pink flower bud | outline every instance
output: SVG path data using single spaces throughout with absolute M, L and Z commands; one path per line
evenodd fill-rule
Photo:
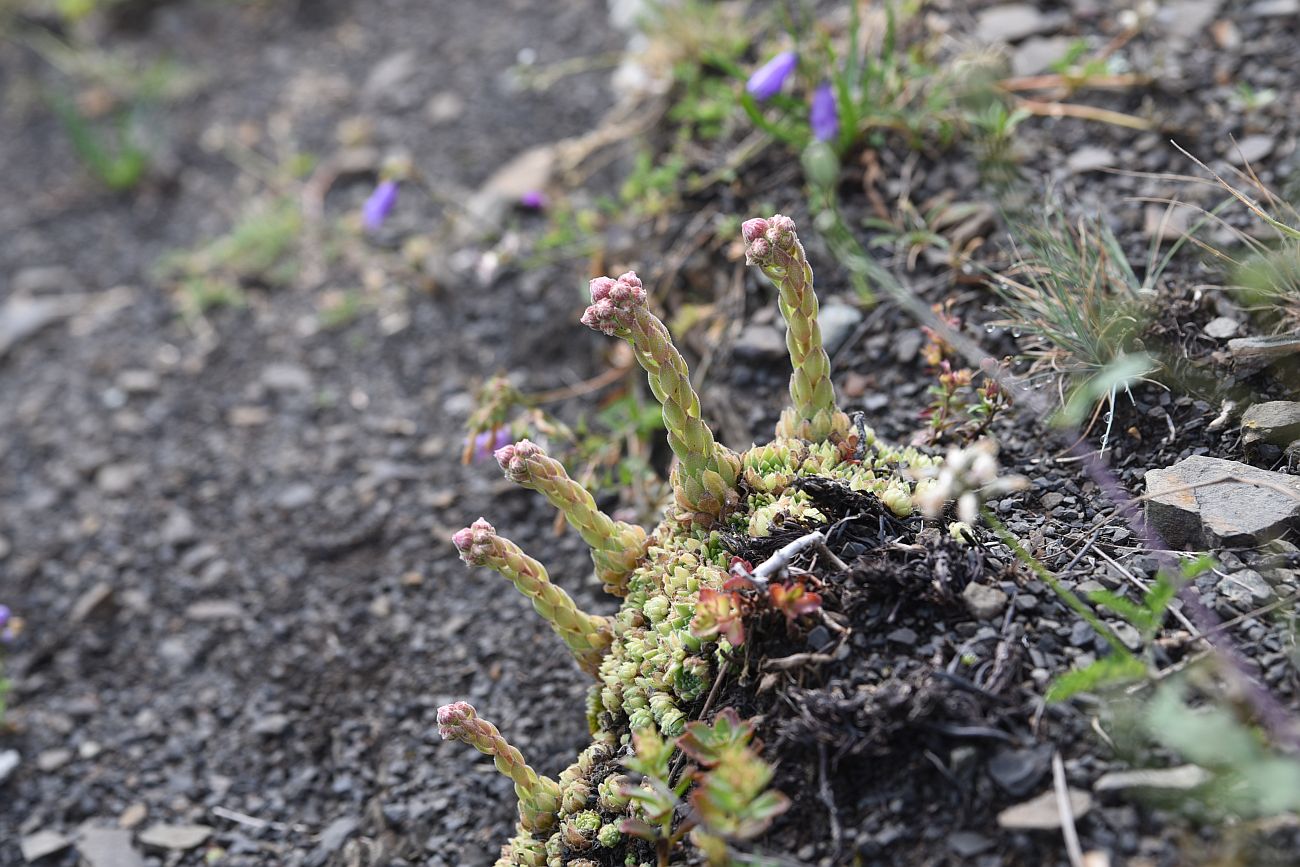
M 761 265 L 766 262 L 770 252 L 770 246 L 765 238 L 761 237 L 749 244 L 746 250 L 746 265 Z
M 544 453 L 540 447 L 526 438 L 513 445 L 509 445 L 497 450 L 495 456 L 506 477 L 517 483 L 526 482 L 530 474 L 527 463 L 528 459 Z
M 784 248 L 790 246 L 795 236 L 796 227 L 794 221 L 786 216 L 778 214 L 773 216 L 769 222 L 770 226 L 767 237 L 776 246 Z
M 460 727 L 466 720 L 476 719 L 476 711 L 468 702 L 458 701 L 438 708 L 437 715 L 440 736 L 445 740 L 458 738 L 460 732 Z
M 482 517 L 468 527 L 456 532 L 452 538 L 453 543 L 457 548 L 463 561 L 470 565 L 482 565 L 490 554 L 496 537 L 495 528 Z
M 581 318 L 581 322 L 591 328 L 612 336 L 617 332 L 619 324 L 618 319 L 618 308 L 606 297 L 589 306 Z
M 610 295 L 610 290 L 616 285 L 616 281 L 611 278 L 606 276 L 602 276 L 591 280 L 589 286 L 592 303 L 597 303 L 606 299 Z
M 742 236 L 746 244 L 751 244 L 765 235 L 769 225 L 768 221 L 763 218 L 753 218 L 742 223 Z

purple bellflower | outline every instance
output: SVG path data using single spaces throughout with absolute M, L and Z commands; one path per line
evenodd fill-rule
M 840 126 L 835 97 L 830 83 L 823 81 L 815 90 L 811 101 L 809 119 L 813 134 L 818 141 L 827 142 L 836 138 L 839 133 Z
M 363 226 L 367 231 L 372 232 L 379 230 L 395 205 L 398 197 L 398 183 L 394 180 L 388 179 L 380 182 L 364 204 L 362 211 Z
M 520 199 L 519 204 L 525 209 L 537 211 L 544 210 L 548 203 L 546 195 L 541 190 L 533 190 L 523 194 Z
M 785 51 L 775 56 L 751 75 L 746 85 L 747 92 L 760 102 L 767 100 L 779 92 L 786 80 L 796 68 L 799 56 L 793 51 Z
M 514 439 L 508 427 L 502 427 L 492 430 L 482 431 L 474 437 L 472 459 L 476 463 L 491 459 L 496 451 L 512 443 Z

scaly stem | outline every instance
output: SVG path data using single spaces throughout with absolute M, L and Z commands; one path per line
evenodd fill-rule
M 718 519 L 738 502 L 736 484 L 740 469 L 740 456 L 716 442 L 701 414 L 698 396 L 691 385 L 687 366 L 663 323 L 649 311 L 641 282 L 632 271 L 614 280 L 605 276 L 591 282 L 592 303 L 582 318 L 583 323 L 608 335 L 621 337 L 631 342 L 637 360 L 646 371 L 652 392 L 661 404 L 669 444 L 679 461 L 672 480 L 677 504 L 686 514 L 710 520 Z
M 747 263 L 758 266 L 779 290 L 779 307 L 787 325 L 786 341 L 793 368 L 789 389 L 793 406 L 783 413 L 776 432 L 777 436 L 817 441 L 843 441 L 853 427 L 847 415 L 837 408 L 830 376 L 830 360 L 824 348 L 817 319 L 818 303 L 813 286 L 813 273 L 791 219 L 778 214 L 769 219 L 751 219 L 742 225 Z
M 589 546 L 597 575 L 607 592 L 620 597 L 626 595 L 628 578 L 646 552 L 646 534 L 643 528 L 613 519 L 598 509 L 591 493 L 568 475 L 561 463 L 545 454 L 541 447 L 526 439 L 496 450 L 495 457 L 509 479 L 523 486 L 542 493 L 565 517 Z
M 519 801 L 520 822 L 525 830 L 545 832 L 554 827 L 559 806 L 560 787 L 554 780 L 539 775 L 525 762 L 521 753 L 507 742 L 494 725 L 478 717 L 474 708 L 463 700 L 438 709 L 439 733 L 444 740 L 453 739 L 469 744 L 481 752 L 493 756 L 496 768 L 513 781 Z
M 536 560 L 527 556 L 515 543 L 497 535 L 495 529 L 484 519 L 480 518 L 469 527 L 457 532 L 452 538 L 463 560 L 470 565 L 491 567 L 513 582 L 518 590 L 531 600 L 536 611 L 543 616 L 571 650 L 583 670 L 595 676 L 611 641 L 610 628 L 605 618 L 581 611 L 565 591 L 550 582 L 545 568 Z

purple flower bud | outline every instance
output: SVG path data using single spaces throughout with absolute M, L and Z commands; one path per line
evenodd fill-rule
M 758 101 L 765 101 L 780 91 L 785 81 L 796 68 L 798 59 L 797 53 L 793 51 L 786 51 L 777 55 L 753 73 L 746 84 L 746 90 Z
M 829 82 L 822 82 L 815 90 L 811 102 L 809 120 L 815 138 L 819 141 L 825 142 L 833 140 L 838 135 L 840 127 L 834 92 Z
M 0 604 L 0 628 L 5 627 L 9 621 L 12 613 L 10 608 L 6 605 Z
M 545 209 L 548 203 L 547 198 L 543 192 L 539 190 L 533 190 L 523 194 L 520 199 L 520 205 L 525 208 L 531 210 L 541 210 Z
M 398 185 L 397 181 L 389 179 L 380 182 L 364 204 L 362 212 L 363 225 L 368 232 L 375 232 L 380 228 L 394 207 L 398 197 Z

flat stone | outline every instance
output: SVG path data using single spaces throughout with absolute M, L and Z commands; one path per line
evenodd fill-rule
M 524 151 L 498 169 L 488 179 L 465 203 L 465 210 L 471 219 L 462 234 L 475 235 L 499 226 L 504 217 L 526 193 L 546 189 L 556 168 L 556 155 L 552 147 L 540 146 Z
M 1208 336 L 1215 339 L 1227 339 L 1235 337 L 1240 328 L 1240 323 L 1231 317 L 1221 316 L 1213 319 L 1204 326 L 1204 333 Z
M 1049 746 L 1041 746 L 1036 748 L 1015 750 L 1009 749 L 1000 751 L 990 759 L 987 765 L 987 773 L 999 787 L 1014 797 L 1022 797 L 1034 789 L 1048 772 L 1050 765 L 1053 748 Z
M 977 40 L 984 42 L 1015 42 L 1030 36 L 1048 31 L 1056 25 L 1054 19 L 1039 11 L 1034 5 L 1026 3 L 1008 3 L 986 9 L 979 14 L 975 34 Z
M 0 784 L 3 784 L 21 763 L 21 757 L 17 750 L 11 749 L 0 751 Z
M 135 802 L 126 808 L 120 815 L 118 821 L 119 826 L 125 829 L 133 829 L 142 823 L 148 814 L 148 808 L 146 804 L 142 802 Z
M 61 833 L 51 830 L 42 830 L 23 837 L 20 842 L 20 848 L 23 859 L 27 863 L 31 863 L 61 851 L 71 846 L 73 841 Z
M 1217 546 L 1251 545 L 1281 536 L 1300 516 L 1300 477 L 1263 470 L 1238 462 L 1204 456 L 1192 456 L 1166 469 L 1147 471 L 1146 478 L 1148 497 L 1146 511 L 1147 519 L 1169 544 L 1179 548 L 1200 550 Z
M 111 585 L 106 582 L 100 582 L 83 593 L 74 604 L 69 616 L 70 621 L 75 625 L 92 619 L 105 618 L 110 614 L 115 606 L 113 598 L 114 591 Z
M 1248 7 L 1247 14 L 1257 17 L 1281 17 L 1300 14 L 1300 0 L 1260 0 Z
M 994 845 L 994 841 L 984 835 L 970 831 L 959 831 L 949 835 L 947 841 L 949 850 L 962 859 L 971 858 L 988 850 Z
M 1137 789 L 1172 791 L 1187 791 L 1198 787 L 1212 780 L 1212 774 L 1200 767 L 1189 764 L 1173 768 L 1161 769 L 1146 769 L 1112 772 L 1105 774 L 1094 783 L 1093 792 L 1125 791 Z
M 1279 445 L 1286 445 L 1300 437 L 1300 402 L 1288 401 L 1270 401 L 1250 406 L 1242 416 L 1243 439 L 1248 443 L 1263 441 Z
M 287 511 L 292 511 L 303 507 L 313 502 L 316 496 L 315 488 L 306 482 L 291 484 L 278 494 L 275 501 L 278 507 Z
M 1247 163 L 1255 163 L 1266 158 L 1273 152 L 1276 142 L 1275 137 L 1268 135 L 1251 135 L 1238 140 L 1235 147 L 1230 147 L 1227 155 L 1230 162 L 1236 165 L 1243 165 Z
M 1216 592 L 1225 597 L 1239 608 L 1251 608 L 1268 604 L 1274 597 L 1274 590 L 1259 572 L 1250 569 L 1234 572 L 1220 580 L 1215 587 Z
M 456 120 L 464 113 L 465 107 L 464 100 L 454 92 L 449 90 L 433 95 L 426 104 L 425 111 L 430 122 L 435 125 L 449 123 Z
M 285 363 L 273 363 L 267 365 L 263 370 L 260 377 L 262 384 L 272 391 L 281 392 L 295 392 L 308 391 L 312 386 L 312 377 L 310 372 L 301 366 Z
M 1049 789 L 1033 799 L 1007 808 L 998 814 L 997 821 L 1002 828 L 1010 830 L 1055 830 L 1061 828 L 1061 815 L 1055 790 Z M 1092 804 L 1092 796 L 1087 792 L 1075 789 L 1068 789 L 1068 797 L 1073 817 L 1076 821 L 1090 811 Z
M 892 631 L 886 636 L 889 641 L 906 646 L 912 646 L 916 644 L 918 637 L 915 631 L 907 627 L 902 627 Z
M 1013 75 L 1020 76 L 1034 75 L 1048 71 L 1052 65 L 1066 57 L 1073 44 L 1073 39 L 1061 36 L 1035 37 L 1027 39 L 1013 52 L 1011 60 Z
M 288 727 L 291 721 L 289 717 L 282 713 L 273 713 L 261 716 L 256 719 L 251 727 L 252 734 L 268 736 L 276 736 L 282 734 Z
M 1271 336 L 1256 336 L 1231 339 L 1228 343 L 1228 349 L 1237 367 L 1246 370 L 1260 369 L 1269 365 L 1300 354 L 1300 332 L 1292 332 L 1284 334 Z
M 70 269 L 61 265 L 50 265 L 46 266 L 30 266 L 17 271 L 10 284 L 11 295 L 22 296 L 66 292 L 75 288 L 81 288 L 76 277 Z
M 44 773 L 50 773 L 58 770 L 70 763 L 74 755 L 72 750 L 64 748 L 57 748 L 43 751 L 37 755 L 36 763 L 37 769 Z
M 185 613 L 187 619 L 201 622 L 232 619 L 242 619 L 245 615 L 244 609 L 236 602 L 229 600 L 217 600 L 200 600 L 188 606 Z
M 132 832 L 124 829 L 98 828 L 84 828 L 75 844 L 77 850 L 89 867 L 145 867 L 145 862 L 142 856 L 132 845 Z
M 1195 38 L 1213 21 L 1219 10 L 1222 0 L 1178 0 L 1166 5 L 1160 14 L 1160 19 L 1171 36 L 1183 40 Z
M 1006 593 L 999 589 L 972 582 L 968 584 L 962 593 L 963 600 L 971 614 L 979 620 L 991 620 L 1002 614 L 1005 609 L 1008 598 Z
M 822 334 L 823 344 L 828 354 L 833 355 L 852 335 L 854 331 L 862 321 L 864 316 L 861 310 L 848 304 L 832 301 L 819 310 L 818 321 Z
M 160 536 L 163 542 L 174 547 L 185 545 L 194 542 L 197 538 L 197 531 L 193 521 L 188 512 L 178 508 L 169 513 L 160 530 Z
M 150 847 L 182 851 L 193 849 L 207 840 L 213 832 L 213 828 L 203 825 L 182 825 L 154 824 L 139 834 L 139 843 Z
M 1102 147 L 1089 145 L 1078 148 L 1067 159 L 1067 167 L 1070 172 L 1077 174 L 1095 171 L 1102 168 L 1115 167 L 1119 161 L 1112 150 Z
M 390 54 L 373 67 L 363 87 L 363 93 L 368 99 L 389 100 L 420 70 L 421 64 L 419 53 L 413 49 Z
M 141 473 L 140 466 L 130 463 L 107 464 L 98 470 L 95 477 L 96 486 L 104 493 L 111 496 L 115 496 L 127 493 L 134 485 Z
M 750 323 L 743 328 L 735 344 L 734 353 L 737 358 L 752 361 L 773 361 L 785 358 L 787 354 L 787 348 L 783 336 L 770 325 L 759 323 Z
M 353 817 L 341 817 L 334 820 L 322 831 L 316 847 L 308 857 L 308 864 L 312 867 L 318 867 L 328 862 L 330 858 L 356 830 L 359 826 L 359 820 Z
M 124 370 L 117 377 L 117 387 L 127 394 L 148 394 L 158 391 L 161 383 L 160 377 L 151 370 L 142 369 Z
M 8 299 L 0 307 L 0 359 L 21 342 L 34 336 L 46 328 L 73 314 L 77 309 L 80 300 L 68 296 L 50 297 L 29 297 L 15 296 Z

